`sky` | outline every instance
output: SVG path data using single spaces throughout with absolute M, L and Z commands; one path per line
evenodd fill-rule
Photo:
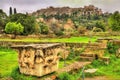
M 7 13 L 9 12 L 9 8 L 10 6 L 16 8 L 17 10 L 17 12 L 21 12 L 25 13 L 27 12 L 31 13 L 39 9 L 46 8 L 50 6 L 59 7 L 69 6 L 70 7 L 82 7 L 86 5 L 91 5 L 91 4 L 99 8 L 100 8 L 105 12 L 109 12 L 120 11 L 120 0 L 0 0 L 0 9 L 2 9 Z

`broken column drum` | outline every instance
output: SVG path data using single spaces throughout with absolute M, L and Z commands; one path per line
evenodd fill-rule
M 57 70 L 58 69 L 58 65 L 59 61 L 58 53 L 60 53 L 60 48 L 61 50 L 62 45 L 58 43 L 53 43 L 55 44 L 41 44 L 25 45 L 20 45 L 12 46 L 12 48 L 16 49 L 18 53 L 18 60 L 20 73 L 26 74 L 27 75 L 42 76 L 53 72 Z

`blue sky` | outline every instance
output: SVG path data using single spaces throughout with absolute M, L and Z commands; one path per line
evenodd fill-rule
M 32 12 L 42 8 L 45 8 L 50 6 L 59 7 L 67 6 L 72 7 L 83 7 L 83 6 L 92 4 L 96 6 L 97 7 L 101 8 L 104 12 L 113 12 L 117 10 L 120 11 L 120 0 L 0 0 L 0 9 L 2 9 L 6 12 L 8 13 L 10 5 L 11 6 L 17 8 L 17 11 L 20 12 Z

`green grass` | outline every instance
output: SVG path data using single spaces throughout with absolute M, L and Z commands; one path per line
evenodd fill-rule
M 75 60 L 66 60 L 65 64 L 66 62 L 65 66 L 66 64 L 66 66 L 71 64 L 75 62 Z M 63 68 L 64 66 L 64 61 L 62 60 L 63 61 L 59 61 L 59 68 Z
M 97 37 L 93 37 L 90 39 L 90 37 L 73 37 L 69 38 L 47 38 L 35 39 L 31 38 L 19 39 L 0 39 L 0 41 L 8 41 L 21 42 L 69 42 L 67 43 L 72 42 L 78 42 L 82 43 L 82 42 L 86 43 L 90 40 L 93 42 L 95 42 L 97 39 Z
M 17 55 L 15 51 L 11 49 L 4 48 L 0 47 L 0 75 L 1 77 L 8 76 L 9 76 L 12 70 L 17 64 Z
M 11 75 L 11 77 L 15 80 L 35 80 L 36 78 L 36 77 L 24 75 L 25 74 L 20 74 L 19 69 L 18 67 L 17 67 L 13 69 Z
M 101 61 L 95 61 L 90 65 L 86 67 L 89 68 L 97 68 L 98 70 L 96 73 L 91 75 L 92 74 L 86 74 L 86 76 L 102 76 L 100 75 L 105 76 L 107 76 L 113 79 L 120 79 L 120 59 L 115 57 L 116 56 L 112 55 L 111 56 L 109 54 L 108 52 L 106 55 L 107 56 L 110 56 L 110 61 L 110 64 L 106 65 L 107 64 L 103 64 L 105 63 Z M 17 54 L 14 50 L 7 48 L 0 47 L 0 77 L 7 77 L 11 76 L 11 72 L 13 72 L 16 66 L 18 66 L 17 58 Z M 74 74 L 70 74 L 71 76 L 76 78 L 77 79 L 80 75 L 81 74 L 79 70 L 78 72 Z M 59 66 L 59 68 L 63 68 L 64 66 L 64 61 L 60 61 Z M 68 60 L 66 61 L 67 65 L 72 63 L 76 60 L 74 59 L 72 60 Z M 25 76 L 20 74 L 20 77 L 25 78 L 27 79 Z M 31 76 L 30 78 L 27 78 L 29 79 L 31 78 L 32 80 Z M 19 77 L 19 74 L 18 75 Z
M 110 64 L 106 64 L 102 61 L 98 60 L 96 60 L 91 64 L 85 67 L 85 69 L 95 68 L 98 69 L 97 72 L 90 74 L 92 73 L 84 73 L 85 75 L 85 77 L 89 77 L 100 76 L 104 76 L 108 79 L 106 80 L 119 80 L 120 78 L 120 59 L 118 59 L 113 55 L 111 55 L 110 60 L 111 60 Z M 79 80 L 77 79 L 82 78 L 82 72 L 81 74 L 82 69 L 78 70 L 77 72 L 67 73 L 62 73 L 57 77 L 60 77 L 60 80 L 70 80 L 68 79 L 72 80 L 70 79 L 75 80 Z
M 0 39 L 0 41 L 7 41 L 20 42 L 63 42 L 64 43 L 65 42 L 72 43 L 70 42 L 74 43 L 72 42 L 77 43 L 75 42 L 80 43 L 87 43 L 88 41 L 95 42 L 98 38 L 102 38 L 101 37 L 95 36 L 90 37 L 84 36 L 79 36 L 81 37 L 77 37 L 63 38 L 38 38 L 40 39 L 36 38 L 29 38 L 25 37 L 27 38 L 17 39 L 10 39 L 6 38 L 2 39 L 4 38 Z M 106 38 L 111 38 L 120 39 L 120 36 L 110 36 Z
M 89 75 L 91 76 L 106 76 L 112 79 L 116 80 L 120 79 L 120 75 L 119 77 L 120 73 L 120 59 L 115 57 L 115 55 L 111 55 L 110 58 L 110 63 L 109 64 L 105 64 L 103 61 L 97 60 L 95 61 L 90 65 L 86 67 L 90 68 L 97 68 L 98 70 L 95 74 Z M 90 74 L 86 74 L 88 75 Z

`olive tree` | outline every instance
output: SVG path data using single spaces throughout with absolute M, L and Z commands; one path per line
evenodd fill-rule
M 15 39 L 16 37 L 16 35 L 23 33 L 24 27 L 20 24 L 22 23 L 10 22 L 6 24 L 5 28 L 5 32 L 10 34 L 14 34 L 15 35 L 11 38 Z

